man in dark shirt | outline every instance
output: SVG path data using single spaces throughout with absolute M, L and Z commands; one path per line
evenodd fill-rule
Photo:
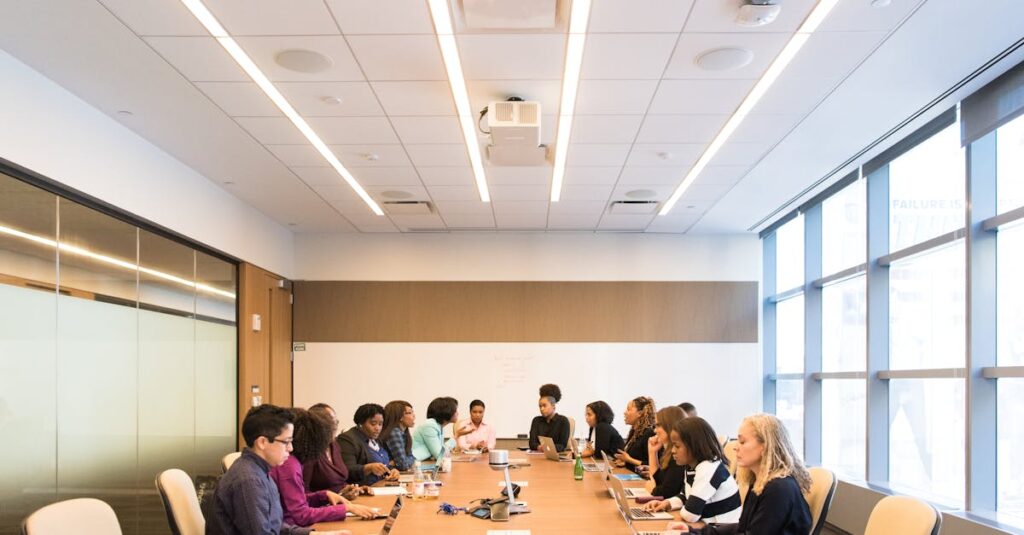
M 221 478 L 212 499 L 205 504 L 206 535 L 306 535 L 313 531 L 309 528 L 302 528 L 284 524 L 280 495 L 277 486 L 269 476 L 270 468 L 283 464 L 292 449 L 293 426 L 291 413 L 285 409 L 271 405 L 261 405 L 250 410 L 243 421 L 242 432 L 247 446 L 241 456 Z M 319 534 L 350 535 L 348 531 L 318 532 Z

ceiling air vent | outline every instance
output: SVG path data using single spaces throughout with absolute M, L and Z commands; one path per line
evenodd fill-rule
M 433 208 L 429 201 L 419 201 L 414 200 L 410 201 L 386 201 L 381 203 L 384 210 L 391 215 L 428 215 L 433 213 Z
M 659 202 L 652 200 L 625 200 L 623 201 L 613 201 L 610 206 L 608 211 L 610 214 L 637 215 L 653 214 L 657 209 Z

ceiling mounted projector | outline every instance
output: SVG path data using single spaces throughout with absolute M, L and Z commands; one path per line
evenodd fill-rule
M 753 27 L 768 25 L 776 20 L 781 10 L 781 5 L 774 3 L 770 0 L 755 0 L 751 3 L 740 7 L 736 20 L 736 23 L 742 26 Z
M 524 101 L 514 98 L 509 100 L 489 103 L 486 114 L 491 142 L 487 148 L 488 158 L 492 166 L 540 166 L 546 163 L 546 147 L 540 143 L 541 133 L 541 114 L 540 101 Z

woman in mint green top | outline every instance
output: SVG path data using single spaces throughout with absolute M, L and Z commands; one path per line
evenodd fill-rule
M 442 457 L 446 445 L 452 449 L 455 445 L 455 440 L 450 439 L 446 444 L 443 435 L 443 427 L 449 423 L 457 421 L 458 417 L 458 402 L 454 398 L 448 397 L 435 398 L 427 407 L 427 419 L 421 424 L 416 426 L 412 434 L 412 454 L 417 460 L 438 459 Z M 454 430 L 457 437 L 472 431 L 466 428 Z

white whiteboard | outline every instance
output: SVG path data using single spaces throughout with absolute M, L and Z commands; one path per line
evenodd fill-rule
M 427 404 L 435 397 L 451 396 L 459 400 L 460 418 L 468 418 L 470 400 L 482 399 L 488 408 L 484 419 L 496 427 L 499 439 L 528 433 L 531 419 L 537 415 L 538 387 L 546 382 L 560 385 L 563 395 L 557 412 L 577 419 L 577 437 L 586 437 L 585 404 L 598 400 L 609 402 L 616 414 L 614 425 L 625 435 L 622 413 L 628 400 L 639 395 L 652 395 L 658 408 L 686 401 L 696 404 L 700 415 L 709 421 L 718 433 L 733 436 L 742 417 L 761 410 L 761 365 L 759 344 L 664 344 L 548 343 L 305 343 L 305 350 L 294 352 L 294 399 L 297 406 L 305 407 L 323 401 L 336 408 L 343 430 L 351 425 L 351 415 L 359 404 L 373 402 L 383 405 L 396 398 L 412 402 L 419 422 L 425 420 Z

